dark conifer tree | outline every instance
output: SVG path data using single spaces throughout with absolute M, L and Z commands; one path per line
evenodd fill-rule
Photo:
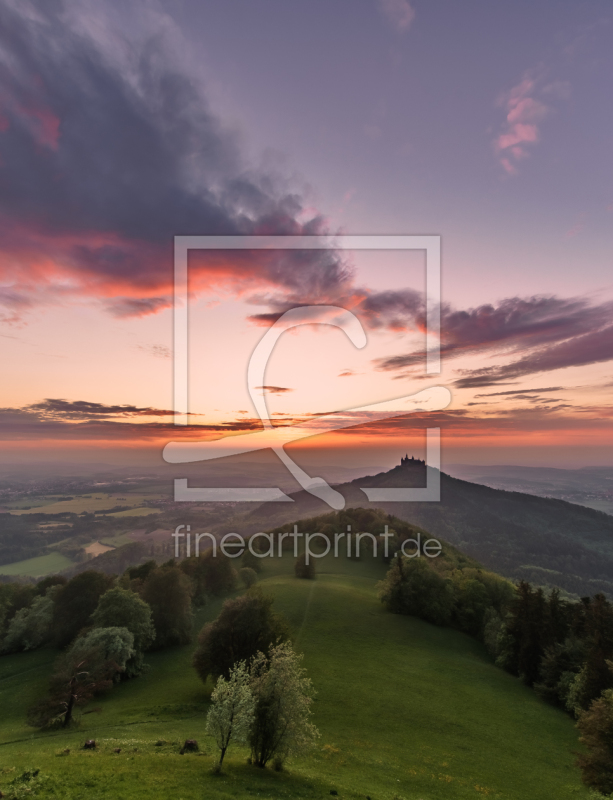
M 598 698 L 604 690 L 613 688 L 613 673 L 606 661 L 613 659 L 613 608 L 603 594 L 597 594 L 590 602 L 587 611 L 585 627 L 587 651 L 582 689 L 579 699 L 579 704 L 583 709 L 588 709 L 592 701 Z

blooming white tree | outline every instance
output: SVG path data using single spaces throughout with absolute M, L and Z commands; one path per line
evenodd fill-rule
M 265 767 L 269 760 L 273 759 L 276 767 L 280 768 L 288 756 L 297 755 L 309 749 L 320 734 L 310 721 L 313 692 L 311 680 L 307 678 L 301 665 L 302 655 L 297 655 L 288 643 L 282 643 L 272 648 L 268 659 L 261 652 L 255 656 L 251 664 L 251 688 L 256 700 L 255 714 L 250 737 L 253 763 L 260 767 Z
M 227 749 L 233 739 L 237 743 L 247 743 L 254 717 L 255 701 L 250 685 L 250 675 L 245 662 L 239 662 L 231 670 L 227 680 L 220 676 L 211 697 L 212 705 L 208 713 L 206 726 L 207 732 L 213 736 L 220 751 L 219 760 L 216 769 L 220 772 Z

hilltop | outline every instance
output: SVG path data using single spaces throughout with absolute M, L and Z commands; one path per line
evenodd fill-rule
M 577 596 L 590 595 L 600 591 L 613 597 L 613 516 L 565 501 L 516 492 L 499 490 L 441 474 L 441 502 L 370 503 L 360 487 L 380 487 L 425 486 L 425 462 L 410 460 L 392 470 L 334 486 L 345 498 L 347 507 L 378 508 L 425 529 L 433 535 L 444 539 L 489 568 L 512 580 L 524 579 L 536 584 L 558 588 Z M 218 529 L 250 533 L 275 527 L 299 518 L 314 517 L 330 510 L 326 504 L 303 490 L 290 495 L 293 503 L 265 503 L 243 514 L 234 517 Z

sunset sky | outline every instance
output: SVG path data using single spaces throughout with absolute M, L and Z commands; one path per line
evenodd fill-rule
M 517 2 L 430 0 L 175 0 L 125 3 L 58 0 L 0 0 L 0 446 L 2 463 L 57 459 L 162 464 L 161 449 L 170 439 L 209 438 L 261 427 L 245 383 L 248 358 L 271 322 L 295 305 L 336 305 L 353 311 L 367 334 L 367 346 L 357 350 L 341 330 L 313 325 L 283 335 L 270 361 L 263 391 L 279 424 L 402 397 L 432 386 L 448 386 L 454 399 L 446 410 L 376 423 L 312 439 L 294 450 L 325 462 L 386 466 L 407 450 L 423 455 L 425 427 L 441 427 L 444 462 L 568 465 L 613 464 L 613 106 L 611 99 L 613 8 L 608 0 Z M 173 239 L 174 235 L 327 235 L 354 234 L 434 234 L 442 236 L 441 376 L 424 374 L 424 252 L 291 251 L 195 253 L 190 260 L 190 404 L 193 426 L 173 430 Z

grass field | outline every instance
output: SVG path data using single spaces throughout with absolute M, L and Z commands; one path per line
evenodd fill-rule
M 95 557 L 102 554 L 102 553 L 111 551 L 114 548 L 108 545 L 103 544 L 97 541 L 84 548 L 85 552 Z
M 114 536 L 100 538 L 102 544 L 111 546 L 112 547 L 119 547 L 126 544 L 132 543 L 134 540 L 130 534 L 130 531 L 125 531 Z
M 157 499 L 158 495 L 132 494 L 128 493 L 120 494 L 110 494 L 101 492 L 95 494 L 79 496 L 75 496 L 70 500 L 60 500 L 52 498 L 22 500 L 7 504 L 6 508 L 13 514 L 17 515 L 37 513 L 54 514 L 65 512 L 76 513 L 102 511 L 118 506 L 131 506 L 139 509 L 148 500 Z M 150 509 L 147 513 L 156 513 L 156 509 Z M 32 506 L 25 509 L 24 506 Z
M 144 676 L 116 687 L 109 696 L 93 702 L 75 730 L 42 734 L 24 726 L 24 710 L 43 690 L 55 654 L 46 650 L 0 658 L 0 688 L 3 712 L 0 718 L 0 789 L 10 798 L 10 782 L 28 769 L 40 769 L 40 776 L 23 786 L 37 788 L 36 796 L 75 800 L 158 798 L 224 800 L 232 798 L 325 798 L 334 789 L 340 798 L 383 800 L 450 800 L 487 797 L 502 800 L 571 800 L 589 797 L 572 762 L 578 739 L 570 717 L 546 705 L 516 679 L 493 666 L 481 645 L 459 633 L 384 612 L 376 598 L 374 584 L 381 567 L 376 564 L 325 560 L 316 581 L 300 581 L 287 573 L 292 562 L 274 560 L 263 575 L 262 586 L 276 595 L 276 607 L 285 613 L 293 626 L 295 646 L 305 654 L 304 664 L 318 692 L 313 719 L 323 735 L 310 757 L 289 762 L 284 773 L 247 766 L 245 750 L 231 749 L 224 776 L 212 776 L 213 747 L 205 732 L 205 715 L 211 686 L 202 686 L 190 665 L 193 646 L 148 655 L 150 670 Z M 184 738 L 197 738 L 203 752 L 182 757 L 177 753 Z M 217 615 L 222 601 L 215 601 L 198 615 L 197 626 Z M 95 738 L 101 745 L 96 753 L 79 749 L 86 738 Z
M 73 565 L 73 563 L 69 558 L 59 553 L 55 552 L 49 554 L 0 566 L 0 574 L 10 576 L 24 576 L 37 577 L 62 570 Z
M 157 514 L 162 513 L 160 509 L 148 507 L 137 507 L 118 512 L 114 512 L 108 515 L 112 517 L 124 517 L 145 516 L 153 514 Z

